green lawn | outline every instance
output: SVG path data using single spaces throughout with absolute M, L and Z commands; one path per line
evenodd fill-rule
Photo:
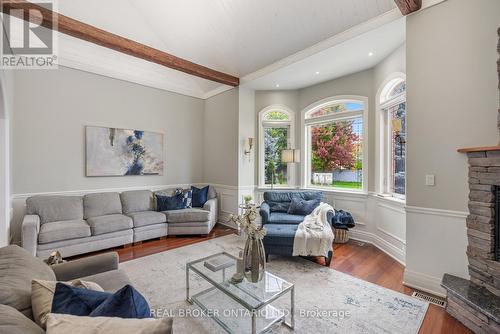
M 328 185 L 328 187 L 336 188 L 353 189 L 362 189 L 362 183 L 360 182 L 351 182 L 337 181 L 333 181 L 335 182 L 331 185 Z

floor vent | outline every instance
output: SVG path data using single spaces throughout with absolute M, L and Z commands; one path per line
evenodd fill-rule
M 446 306 L 446 300 L 443 298 L 438 297 L 434 296 L 418 291 L 414 291 L 412 295 L 412 296 L 420 299 L 435 305 L 445 308 Z

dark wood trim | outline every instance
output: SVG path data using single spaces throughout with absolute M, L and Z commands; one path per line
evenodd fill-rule
M 421 9 L 422 5 L 422 0 L 394 0 L 396 4 L 402 13 L 405 16 Z
M 463 148 L 457 149 L 457 152 L 462 153 L 478 152 L 495 151 L 500 151 L 500 146 L 489 146 L 485 147 L 477 147 Z
M 239 85 L 239 78 L 209 68 L 189 61 L 140 43 L 106 31 L 63 15 L 24 0 L 0 0 L 2 12 L 10 15 L 10 9 L 36 10 L 34 15 L 25 15 L 19 18 L 39 23 L 41 18 L 43 26 L 85 41 L 93 43 L 132 56 L 165 66 L 192 75 L 231 86 L 235 87 Z

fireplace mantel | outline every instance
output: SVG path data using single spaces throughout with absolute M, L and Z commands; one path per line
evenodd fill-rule
M 492 151 L 500 151 L 500 146 L 488 146 L 484 147 L 478 147 L 460 148 L 456 150 L 460 153 L 485 152 Z

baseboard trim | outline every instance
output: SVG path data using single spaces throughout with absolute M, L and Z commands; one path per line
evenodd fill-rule
M 405 269 L 403 277 L 403 284 L 406 286 L 435 295 L 441 297 L 446 298 L 447 294 L 445 289 L 441 287 L 441 279 L 421 273 Z
M 219 220 L 217 223 L 217 224 L 227 227 L 237 230 L 237 226 L 233 224 L 231 224 L 226 221 L 226 222 Z
M 379 236 L 369 232 L 357 230 L 350 230 L 350 237 L 351 239 L 371 244 L 376 247 L 383 252 L 391 257 L 399 263 L 405 267 L 405 259 L 406 255 L 404 251 L 396 247 Z

